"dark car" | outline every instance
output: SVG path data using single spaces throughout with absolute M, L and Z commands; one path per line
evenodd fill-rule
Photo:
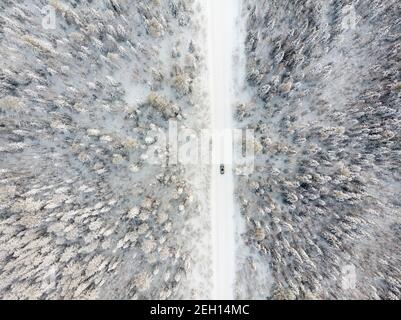
M 220 174 L 223 175 L 225 174 L 225 167 L 222 163 L 220 166 Z

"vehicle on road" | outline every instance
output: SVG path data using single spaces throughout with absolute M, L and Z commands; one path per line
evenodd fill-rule
M 222 163 L 220 166 L 220 174 L 223 175 L 225 174 L 225 167 Z

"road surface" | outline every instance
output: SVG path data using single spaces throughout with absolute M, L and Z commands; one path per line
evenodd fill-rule
M 213 279 L 214 284 L 212 296 L 213 299 L 234 299 L 235 263 L 235 245 L 234 220 L 233 175 L 232 164 L 233 154 L 230 136 L 233 125 L 232 114 L 233 58 L 235 44 L 236 30 L 235 21 L 238 13 L 240 0 L 206 0 L 206 6 L 208 22 L 207 34 L 208 40 L 208 57 L 212 128 L 220 136 L 225 132 L 227 139 L 218 139 L 214 135 L 213 144 L 213 154 L 211 200 L 211 205 L 213 236 L 213 268 L 214 272 Z M 225 164 L 225 175 L 220 175 L 220 164 Z

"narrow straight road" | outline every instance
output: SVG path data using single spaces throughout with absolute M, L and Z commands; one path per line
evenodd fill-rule
M 212 127 L 216 134 L 213 140 L 213 155 L 211 197 L 211 207 L 213 235 L 213 277 L 214 283 L 212 299 L 234 299 L 235 259 L 234 205 L 233 169 L 233 149 L 231 137 L 233 125 L 231 104 L 233 100 L 232 89 L 234 81 L 233 76 L 233 56 L 236 38 L 236 28 L 235 23 L 239 8 L 240 0 L 206 0 L 206 5 L 208 24 L 207 30 L 209 79 L 211 103 Z M 225 165 L 225 174 L 220 174 L 220 164 Z

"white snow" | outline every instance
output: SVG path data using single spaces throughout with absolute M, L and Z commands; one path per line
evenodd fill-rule
M 232 161 L 233 153 L 231 141 L 222 139 L 213 140 L 213 156 L 211 190 L 211 203 L 213 246 L 213 299 L 234 299 L 235 263 L 235 250 L 236 252 L 234 225 L 234 197 L 233 192 L 234 188 L 233 179 Z M 212 129 L 220 134 L 224 132 L 230 133 L 233 128 L 232 112 L 233 64 L 233 56 L 236 38 L 236 29 L 235 22 L 241 0 L 206 0 L 207 21 L 208 55 L 209 78 L 211 106 L 211 123 Z M 225 175 L 220 175 L 220 164 L 225 164 Z

